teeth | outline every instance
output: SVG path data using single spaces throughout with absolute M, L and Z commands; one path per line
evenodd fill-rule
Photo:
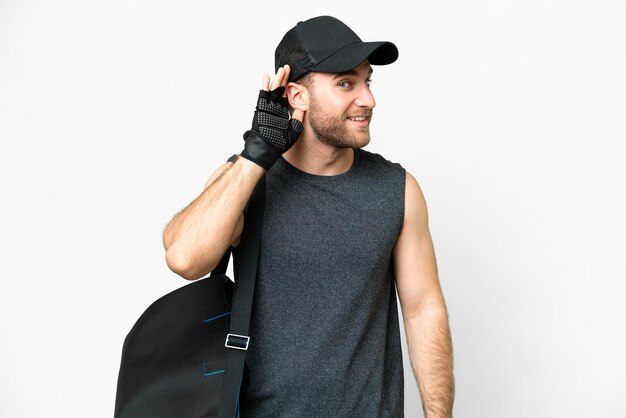
M 349 119 L 357 121 L 363 121 L 367 119 L 364 117 L 354 117 Z

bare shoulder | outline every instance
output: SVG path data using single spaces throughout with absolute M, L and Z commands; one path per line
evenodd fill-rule
M 424 226 L 428 221 L 428 214 L 426 200 L 421 188 L 415 177 L 408 171 L 406 171 L 405 192 L 405 224 L 416 226 Z

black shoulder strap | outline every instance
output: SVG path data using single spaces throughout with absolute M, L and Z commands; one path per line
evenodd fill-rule
M 235 286 L 230 323 L 230 330 L 225 343 L 229 350 L 222 390 L 219 418 L 233 418 L 238 411 L 239 401 L 239 395 L 243 374 L 246 353 L 249 342 L 249 329 L 260 245 L 265 202 L 265 192 L 266 186 L 265 175 L 263 175 L 252 194 L 244 213 L 244 227 L 241 240 L 238 248 L 238 268 L 235 275 Z M 229 256 L 230 248 L 225 256 Z

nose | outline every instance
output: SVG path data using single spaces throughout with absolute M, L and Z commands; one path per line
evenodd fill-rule
M 359 88 L 357 91 L 357 96 L 355 100 L 355 103 L 357 106 L 372 109 L 376 106 L 376 102 L 372 93 L 370 89 L 367 85 L 363 83 L 364 84 L 360 84 Z

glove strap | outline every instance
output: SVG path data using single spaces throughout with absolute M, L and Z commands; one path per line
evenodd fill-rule
M 240 156 L 254 162 L 267 170 L 269 170 L 274 163 L 280 158 L 281 154 L 276 148 L 261 138 L 259 134 L 253 130 L 249 130 L 244 133 L 245 145 L 244 149 L 240 154 Z

